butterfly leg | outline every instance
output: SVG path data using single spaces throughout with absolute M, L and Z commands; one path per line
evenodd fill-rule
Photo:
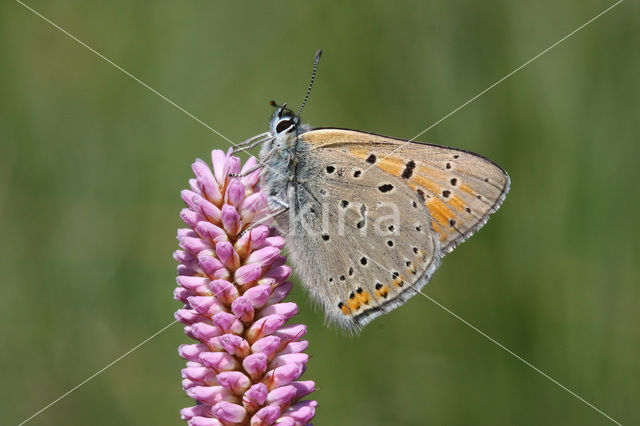
M 235 178 L 239 178 L 244 177 L 254 172 L 262 167 L 262 163 L 260 163 L 241 173 L 229 173 L 229 176 Z
M 240 178 L 246 176 L 263 167 L 269 168 L 269 166 L 265 166 L 265 163 L 273 152 L 275 150 L 271 150 L 262 160 L 258 162 L 259 163 L 246 171 L 241 173 L 229 173 L 229 176 L 235 178 Z M 278 175 L 282 176 L 281 174 L 274 171 Z M 266 169 L 263 169 L 263 174 L 265 170 Z
M 236 145 L 235 144 L 235 148 L 242 149 L 249 149 L 261 143 L 263 143 L 272 138 L 270 132 L 264 132 L 248 139 Z
M 284 202 L 274 198 L 271 200 L 277 204 L 278 204 L 278 209 L 269 213 L 268 215 L 251 224 L 238 235 L 238 238 L 241 238 L 245 234 L 260 225 L 273 221 L 276 217 L 285 212 L 289 210 L 289 205 Z

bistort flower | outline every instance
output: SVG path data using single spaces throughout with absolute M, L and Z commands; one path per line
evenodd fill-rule
M 215 149 L 212 153 L 212 169 L 199 158 L 192 166 L 196 178 L 190 180 L 190 190 L 183 190 L 181 195 L 187 206 L 179 215 L 190 228 L 178 229 L 179 250 L 174 253 L 174 258 L 180 263 L 174 297 L 185 305 L 175 313 L 176 319 L 185 325 L 186 334 L 199 342 L 179 346 L 179 355 L 188 361 L 182 372 L 182 385 L 188 396 L 196 400 L 197 405 L 180 410 L 182 419 L 195 426 L 232 425 L 305 425 L 314 417 L 317 401 L 300 399 L 314 391 L 315 382 L 298 380 L 305 371 L 308 355 L 304 353 L 309 343 L 301 339 L 307 331 L 303 324 L 286 324 L 299 311 L 296 303 L 283 301 L 291 290 L 293 284 L 287 280 L 291 272 L 281 251 L 285 241 L 271 227 L 253 224 L 266 215 L 266 197 L 258 191 L 259 170 L 239 178 L 229 176 L 249 170 L 258 163 L 252 156 L 242 168 L 240 158 Z

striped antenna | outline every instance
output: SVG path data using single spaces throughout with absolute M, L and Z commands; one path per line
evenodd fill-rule
M 322 49 L 319 49 L 315 56 L 312 74 L 310 82 L 306 94 L 302 103 L 297 113 L 296 112 L 296 117 L 299 117 L 302 110 L 306 104 L 309 98 L 311 90 L 315 80 L 318 63 L 322 54 Z

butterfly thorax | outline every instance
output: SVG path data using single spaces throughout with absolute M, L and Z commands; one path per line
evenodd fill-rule
M 268 198 L 270 211 L 279 211 L 284 205 L 288 205 L 287 195 L 288 189 L 295 185 L 295 173 L 297 158 L 296 152 L 300 133 L 305 127 L 300 125 L 300 118 L 284 106 L 278 108 L 274 113 L 270 121 L 269 129 L 273 139 L 263 144 L 260 153 L 260 160 L 264 166 L 261 181 L 261 186 Z
M 296 138 L 295 133 L 292 135 L 276 135 L 272 142 L 265 143 L 261 149 L 260 158 L 263 165 L 263 171 L 261 181 L 261 185 L 264 192 L 270 197 L 284 196 L 286 189 L 292 178 L 292 174 L 295 143 Z

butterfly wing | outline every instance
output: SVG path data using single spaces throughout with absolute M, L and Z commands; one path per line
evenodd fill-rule
M 367 163 L 344 155 L 341 150 L 311 150 L 300 156 L 296 176 L 297 187 L 289 204 L 291 210 L 278 219 L 279 224 L 286 220 L 287 244 L 290 259 L 297 273 L 313 298 L 322 304 L 329 321 L 351 330 L 358 330 L 374 318 L 393 309 L 403 303 L 425 284 L 440 262 L 440 242 L 431 229 L 428 214 L 417 193 L 398 178 L 376 168 L 367 169 Z
M 349 155 L 367 163 L 367 168 L 374 167 L 401 179 L 424 200 L 423 204 L 427 207 L 431 220 L 432 229 L 438 234 L 443 254 L 448 253 L 486 223 L 490 215 L 500 207 L 509 189 L 510 181 L 508 174 L 500 167 L 485 157 L 463 150 L 436 145 L 391 138 L 373 134 L 342 129 L 328 128 L 314 130 L 302 135 L 310 150 L 333 151 L 338 150 L 344 155 Z
M 289 200 L 292 214 L 286 227 L 291 260 L 312 296 L 323 304 L 328 318 L 349 329 L 359 329 L 376 317 L 401 305 L 423 287 L 440 264 L 440 258 L 483 225 L 490 214 L 498 208 L 508 190 L 509 178 L 505 172 L 489 160 L 468 152 L 439 146 L 416 143 L 355 131 L 329 128 L 312 130 L 299 135 L 295 181 L 297 186 Z

